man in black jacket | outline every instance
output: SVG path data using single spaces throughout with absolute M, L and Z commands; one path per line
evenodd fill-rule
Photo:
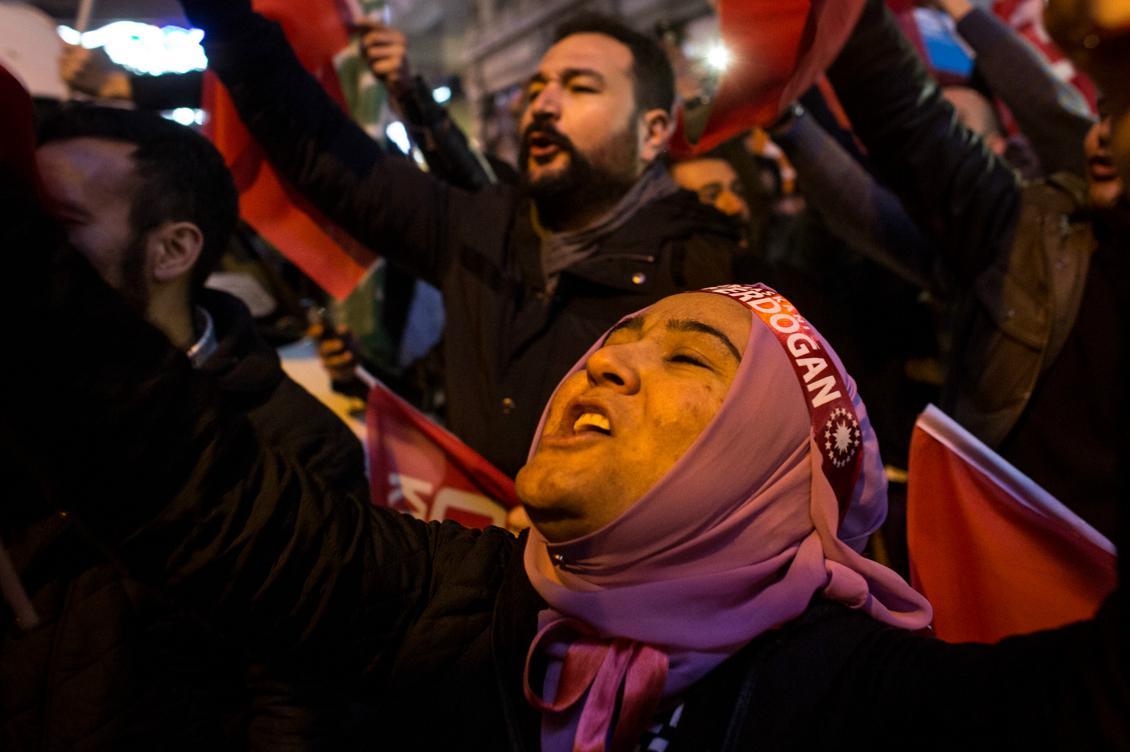
M 6 610 L 0 612 L 0 747 L 15 750 L 70 748 L 109 749 L 138 748 L 160 749 L 243 748 L 250 738 L 266 745 L 329 733 L 309 727 L 311 704 L 294 696 L 303 683 L 254 669 L 246 656 L 196 615 L 168 601 L 163 592 L 131 578 L 88 534 L 86 526 L 66 511 L 77 500 L 64 497 L 61 512 L 11 504 L 0 511 L 0 534 L 41 622 L 36 627 L 16 623 Z M 219 154 L 202 136 L 156 116 L 123 110 L 81 108 L 62 112 L 45 124 L 39 154 L 45 192 L 58 211 L 72 243 L 130 303 L 184 352 L 197 370 L 208 375 L 227 405 L 247 418 L 263 441 L 338 487 L 365 497 L 364 462 L 359 442 L 338 418 L 283 373 L 277 353 L 257 334 L 248 309 L 236 299 L 201 286 L 236 224 L 235 188 Z M 34 499 L 45 494 L 20 467 L 7 476 L 15 498 Z M 85 378 L 86 362 L 77 358 L 74 378 Z M 122 335 L 109 329 L 98 334 L 109 342 Z M 114 498 L 100 498 L 112 515 Z M 238 456 L 217 460 L 239 467 Z
M 189 0 L 183 6 L 194 24 L 207 30 L 205 43 L 211 65 L 230 91 L 242 118 L 278 169 L 309 199 L 356 238 L 443 291 L 446 314 L 447 419 L 452 430 L 505 472 L 512 474 L 521 466 L 542 405 L 562 374 L 600 333 L 622 316 L 673 292 L 732 279 L 737 236 L 725 220 L 671 183 L 658 164 L 668 140 L 674 89 L 671 68 L 660 48 L 649 39 L 607 19 L 586 19 L 564 28 L 530 81 L 522 124 L 521 186 L 494 185 L 471 195 L 420 173 L 412 163 L 386 155 L 330 101 L 315 80 L 303 72 L 278 27 L 251 12 L 250 3 Z

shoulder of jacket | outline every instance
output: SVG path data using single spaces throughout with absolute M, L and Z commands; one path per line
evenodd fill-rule
M 1059 172 L 1039 180 L 1028 183 L 1024 188 L 1024 199 L 1027 204 L 1040 209 L 1071 214 L 1087 207 L 1087 183 L 1081 176 L 1068 172 Z

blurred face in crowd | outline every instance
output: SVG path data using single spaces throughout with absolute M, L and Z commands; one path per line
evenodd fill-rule
M 681 187 L 696 192 L 701 202 L 713 206 L 726 215 L 740 218 L 745 221 L 750 220 L 750 210 L 745 198 L 744 188 L 737 174 L 727 161 L 711 157 L 681 161 L 672 166 L 672 176 Z
M 1087 161 L 1088 194 L 1092 206 L 1097 209 L 1109 209 L 1115 207 L 1123 197 L 1124 185 L 1117 168 L 1111 150 L 1111 133 L 1112 119 L 1110 115 L 1104 112 L 1100 119 L 1088 132 L 1084 141 L 1084 148 Z
M 613 38 L 599 33 L 577 33 L 564 38 L 547 51 L 527 86 L 525 107 L 519 125 L 522 136 L 520 166 L 525 183 L 536 200 L 559 197 L 580 190 L 595 196 L 624 194 L 645 166 L 661 152 L 667 141 L 668 114 L 663 110 L 637 111 L 632 71 L 633 59 L 630 48 Z
M 545 426 L 533 458 L 517 475 L 517 489 L 531 519 L 551 541 L 568 540 L 599 529 L 633 505 L 668 472 L 716 415 L 734 378 L 750 332 L 751 316 L 741 304 L 721 296 L 705 293 L 687 293 L 667 298 L 614 329 L 581 370 L 566 379 L 552 398 Z
M 131 218 L 132 198 L 138 182 L 132 157 L 134 145 L 106 139 L 86 137 L 50 142 L 38 148 L 37 157 L 45 189 L 72 245 L 87 258 L 105 281 L 135 303 L 144 303 L 148 297 L 145 242 L 134 230 Z

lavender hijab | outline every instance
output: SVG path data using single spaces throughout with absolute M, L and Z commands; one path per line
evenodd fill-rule
M 877 441 L 853 381 L 843 374 L 860 426 L 863 453 L 857 478 L 842 520 L 838 501 L 820 466 L 806 399 L 781 342 L 752 311 L 753 322 L 741 364 L 720 410 L 689 450 L 649 492 L 618 518 L 597 531 L 570 541 L 552 544 L 532 528 L 525 552 L 525 567 L 532 585 L 550 606 L 539 614 L 539 630 L 528 655 L 525 683 L 527 699 L 542 712 L 542 746 L 546 751 L 632 749 L 662 699 L 673 699 L 760 634 L 802 615 L 814 595 L 841 602 L 885 623 L 910 630 L 925 627 L 931 619 L 930 604 L 895 573 L 858 553 L 886 516 L 886 481 Z M 843 366 L 824 340 L 818 341 L 842 374 Z M 598 342 L 569 373 L 577 372 L 600 346 Z M 532 444 L 531 455 L 539 443 L 548 408 Z

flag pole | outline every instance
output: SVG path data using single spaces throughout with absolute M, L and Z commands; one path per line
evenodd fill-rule
M 75 28 L 80 34 L 84 34 L 88 29 L 94 6 L 94 0 L 79 0 L 78 8 L 76 13 Z
M 377 378 L 361 365 L 355 367 L 354 374 L 370 390 L 379 382 Z
M 82 47 L 82 37 L 88 29 L 94 6 L 94 0 L 80 0 L 77 8 L 74 28 L 79 34 L 79 39 L 78 44 Z M 68 86 L 66 99 L 71 100 L 74 98 L 75 90 Z

